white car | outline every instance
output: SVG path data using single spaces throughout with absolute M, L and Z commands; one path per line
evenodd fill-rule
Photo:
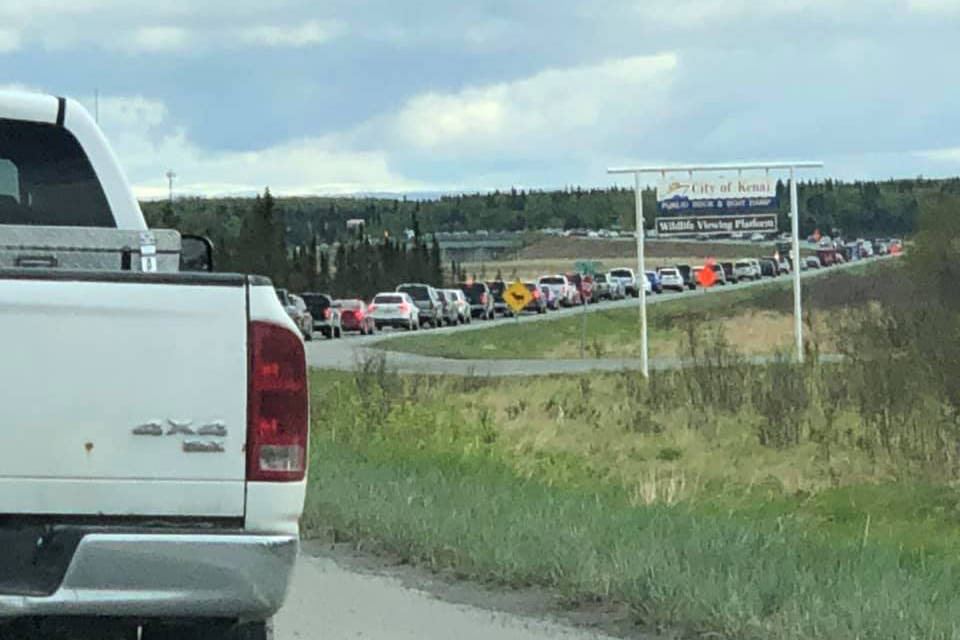
M 539 278 L 537 282 L 538 286 L 549 288 L 552 294 L 556 299 L 560 306 L 572 306 L 575 302 L 575 288 L 568 280 L 565 275 L 544 275 Z
M 670 267 L 664 267 L 658 270 L 662 289 L 672 289 L 681 292 L 684 290 L 684 282 L 681 274 L 676 268 Z
M 750 236 L 750 241 L 753 242 L 762 242 L 765 240 L 765 236 L 761 233 L 757 232 Z
M 760 278 L 759 267 L 754 261 L 742 259 L 735 262 L 734 267 L 734 275 L 738 281 L 751 280 L 756 280 Z
M 409 294 L 402 292 L 383 292 L 376 295 L 370 305 L 368 311 L 373 318 L 375 325 L 378 330 L 386 326 L 404 328 L 410 331 L 419 330 L 420 326 L 418 308 Z
M 443 291 L 447 296 L 451 296 L 454 301 L 459 319 L 459 322 L 469 324 L 472 319 L 471 306 L 463 291 L 459 289 L 444 289 Z
M 629 268 L 617 268 L 608 272 L 607 277 L 611 280 L 616 280 L 620 282 L 624 288 L 625 294 L 629 296 L 631 295 L 635 297 L 639 297 L 639 290 L 637 286 L 637 280 L 633 270 Z M 643 278 L 645 283 L 644 288 L 649 290 L 650 286 L 647 278 Z

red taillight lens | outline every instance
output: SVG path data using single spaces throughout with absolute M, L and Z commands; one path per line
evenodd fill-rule
M 254 322 L 250 324 L 249 339 L 248 423 L 247 442 L 247 481 L 300 481 L 305 477 L 309 417 L 305 355 L 302 341 L 297 335 L 282 327 L 262 322 Z
M 482 305 L 486 305 L 487 303 L 488 297 L 486 293 L 483 293 L 481 296 L 481 303 Z
M 534 292 L 533 290 L 533 297 L 534 299 L 538 299 L 541 297 L 541 293 L 540 292 L 535 290 Z
M 376 309 L 376 305 L 372 304 L 370 304 L 368 308 L 369 313 L 373 313 Z
M 409 311 L 410 308 L 408 304 L 404 303 L 401 303 L 398 307 L 400 311 L 405 313 Z
M 323 314 L 325 319 L 329 319 L 331 316 L 332 312 L 330 308 L 327 308 L 323 310 Z

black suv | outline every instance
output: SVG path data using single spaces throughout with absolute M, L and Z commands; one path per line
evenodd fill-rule
M 495 317 L 494 301 L 492 293 L 486 283 L 482 282 L 465 282 L 458 285 L 470 304 L 472 317 L 480 319 L 491 320 Z
M 692 266 L 685 264 L 681 264 L 679 265 L 675 265 L 683 280 L 685 287 L 691 290 L 696 289 L 697 283 L 694 277 Z

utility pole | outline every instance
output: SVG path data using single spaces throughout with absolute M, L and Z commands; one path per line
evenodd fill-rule
M 165 174 L 168 180 L 169 193 L 168 198 L 169 203 L 172 208 L 173 202 L 173 181 L 176 175 L 170 168 Z

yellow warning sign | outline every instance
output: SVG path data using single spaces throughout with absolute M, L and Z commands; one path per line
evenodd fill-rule
M 504 293 L 504 301 L 512 308 L 515 313 L 521 312 L 533 299 L 533 295 L 524 283 L 518 280 L 509 286 Z

